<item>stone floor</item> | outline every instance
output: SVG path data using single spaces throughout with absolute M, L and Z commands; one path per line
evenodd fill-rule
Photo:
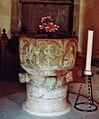
M 26 96 L 25 97 L 25 92 L 21 92 L 19 93 L 14 94 L 10 95 L 9 95 L 5 97 L 0 98 L 0 119 L 99 119 L 99 109 L 96 111 L 90 112 L 86 112 L 78 111 L 78 110 L 74 108 L 74 104 L 76 97 L 76 95 L 71 93 L 69 93 L 68 98 L 71 104 L 71 110 L 67 113 L 60 116 L 58 116 L 44 117 L 40 116 L 32 115 L 26 112 L 22 109 L 22 104 Z M 81 96 L 80 101 L 84 100 L 82 101 L 86 100 L 86 98 Z M 85 106 L 84 108 L 86 109 L 87 107 Z M 99 105 L 95 104 L 98 106 L 99 108 Z

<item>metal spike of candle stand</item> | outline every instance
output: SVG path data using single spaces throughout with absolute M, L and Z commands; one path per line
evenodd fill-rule
M 81 83 L 79 89 L 76 100 L 74 106 L 74 108 L 80 111 L 87 112 L 92 112 L 97 110 L 98 108 L 96 104 L 94 104 L 93 95 L 92 88 L 92 84 L 91 77 L 94 75 L 90 74 L 92 75 L 85 75 L 87 74 L 83 75 L 83 78 L 87 77 L 88 81 L 87 79 L 88 83 L 88 94 L 87 101 L 78 102 L 79 100 L 80 95 L 83 83 Z

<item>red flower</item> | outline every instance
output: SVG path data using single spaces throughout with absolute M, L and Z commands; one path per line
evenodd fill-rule
M 42 17 L 41 21 L 41 25 L 39 25 L 40 30 L 44 30 L 46 32 L 54 32 L 58 30 L 59 26 L 53 23 L 53 18 L 52 20 L 51 16 L 45 16 L 47 17 Z

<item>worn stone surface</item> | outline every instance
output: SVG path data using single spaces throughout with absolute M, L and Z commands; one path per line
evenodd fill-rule
M 21 73 L 19 74 L 20 80 L 22 83 L 27 82 L 27 98 L 23 105 L 23 108 L 30 113 L 35 114 L 41 114 L 41 115 L 46 113 L 55 114 L 57 115 L 57 112 L 62 112 L 61 114 L 65 113 L 70 109 L 70 105 L 67 100 L 67 91 L 68 87 L 67 82 L 71 82 L 69 81 L 73 80 L 72 75 L 72 71 L 71 71 L 75 64 L 76 53 L 77 49 L 77 39 L 73 38 L 63 39 L 44 39 L 34 38 L 25 36 L 21 36 L 23 37 L 20 37 L 20 43 L 19 47 L 20 51 L 20 62 L 21 66 L 25 69 L 26 73 Z M 37 108 L 40 107 L 40 109 Z

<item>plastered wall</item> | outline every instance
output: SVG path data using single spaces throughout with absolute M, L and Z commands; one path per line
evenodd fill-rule
M 87 40 L 88 30 L 90 29 L 94 31 L 93 47 L 93 57 L 95 58 L 99 58 L 99 9 L 98 4 L 99 6 L 99 0 L 80 0 L 80 8 L 79 23 L 79 35 L 78 33 L 79 40 L 78 47 L 79 51 L 82 51 L 80 52 L 85 53 L 86 51 Z
M 11 36 L 11 0 L 5 0 L 7 1 L 3 0 L 0 0 L 0 35 L 2 33 L 2 29 L 5 28 L 9 37 Z

